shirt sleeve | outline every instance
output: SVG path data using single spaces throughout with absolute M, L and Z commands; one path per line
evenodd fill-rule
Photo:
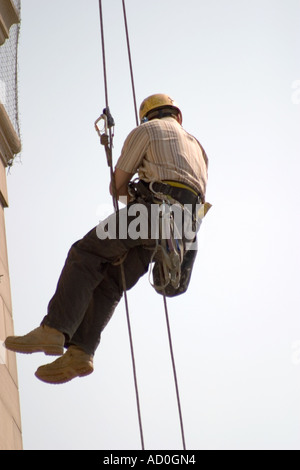
M 136 173 L 147 151 L 149 144 L 149 138 L 147 130 L 141 125 L 133 130 L 128 136 L 125 141 L 122 150 L 121 155 L 117 162 L 116 167 L 126 172 L 131 173 Z

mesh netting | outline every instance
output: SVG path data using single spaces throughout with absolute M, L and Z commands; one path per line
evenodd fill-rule
M 20 132 L 18 116 L 18 69 L 17 65 L 18 59 L 18 45 L 20 25 L 15 24 L 10 28 L 9 37 L 0 48 L 0 101 L 4 104 L 6 111 L 17 134 L 20 138 Z M 21 0 L 13 0 L 14 5 L 20 14 Z

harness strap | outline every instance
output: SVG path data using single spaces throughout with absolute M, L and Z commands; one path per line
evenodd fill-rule
M 203 201 L 203 197 L 190 188 L 185 185 L 178 183 L 181 186 L 174 186 L 168 183 L 160 182 L 146 182 L 143 180 L 141 180 L 137 183 L 131 183 L 130 186 L 132 189 L 136 189 L 137 193 L 145 197 L 150 198 L 156 195 L 154 193 L 160 193 L 171 197 L 178 202 L 183 205 L 188 204 L 192 204 L 194 208 L 195 206 Z M 172 184 L 176 184 L 173 181 Z

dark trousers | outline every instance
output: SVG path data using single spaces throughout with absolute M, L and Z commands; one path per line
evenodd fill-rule
M 76 242 L 71 248 L 69 252 L 58 282 L 56 291 L 48 306 L 48 315 L 43 319 L 42 324 L 60 330 L 66 337 L 66 347 L 72 344 L 80 347 L 87 353 L 93 355 L 99 345 L 101 334 L 111 317 L 123 294 L 123 287 L 120 266 L 115 264 L 120 258 L 125 257 L 123 263 L 127 289 L 132 288 L 140 278 L 147 272 L 156 243 L 149 236 L 145 239 L 140 238 L 134 239 L 128 237 L 124 239 L 98 239 L 96 227 L 82 239 Z M 183 278 L 186 290 L 191 273 L 191 268 L 186 270 Z M 127 216 L 128 227 L 134 218 Z M 130 204 L 121 211 L 128 211 Z M 195 253 L 192 260 L 189 264 L 193 264 Z M 149 209 L 151 205 L 144 203 Z M 190 255 L 188 253 L 186 259 L 188 260 Z
M 110 319 L 123 294 L 123 287 L 120 266 L 113 264 L 126 255 L 123 263 L 127 289 L 133 287 L 136 283 L 148 270 L 152 252 L 149 247 L 155 243 L 151 240 L 113 239 L 100 240 L 97 235 L 96 227 L 82 239 L 73 244 L 69 252 L 58 282 L 56 291 L 48 306 L 48 315 L 43 319 L 42 324 L 57 329 L 66 335 L 66 347 L 71 344 L 79 346 L 88 354 L 94 354 L 99 344 L 101 333 Z M 129 216 L 128 223 L 132 220 Z

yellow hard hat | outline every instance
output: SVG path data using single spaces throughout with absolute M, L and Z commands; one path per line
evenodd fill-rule
M 164 94 L 155 94 L 146 98 L 142 103 L 140 107 L 139 115 L 141 121 L 145 118 L 150 111 L 154 111 L 154 110 L 166 107 L 170 107 L 176 109 L 178 112 L 182 122 L 182 114 L 180 108 L 179 108 L 177 103 L 168 95 Z

